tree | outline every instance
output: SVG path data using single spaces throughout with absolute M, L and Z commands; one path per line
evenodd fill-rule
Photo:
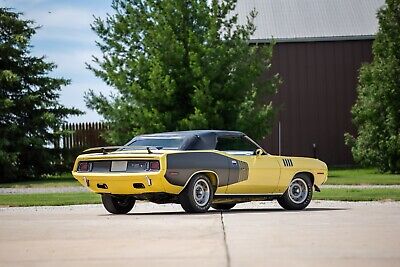
M 254 21 L 256 11 L 250 12 L 245 25 L 237 25 L 238 15 L 233 13 L 237 0 L 212 1 L 196 0 L 114 0 L 112 6 L 115 12 L 104 20 L 98 17 L 91 26 L 101 39 L 97 44 L 103 54 L 101 58 L 94 58 L 94 65 L 87 65 L 90 70 L 118 92 L 108 97 L 90 90 L 87 95 L 87 105 L 104 116 L 105 120 L 111 124 L 107 137 L 112 143 L 121 144 L 138 134 L 165 131 L 214 128 L 219 129 L 241 130 L 258 139 L 268 134 L 271 129 L 274 113 L 271 102 L 267 104 L 260 100 L 276 92 L 279 79 L 277 74 L 270 79 L 261 79 L 260 75 L 270 67 L 272 52 L 272 46 L 249 45 L 249 38 L 255 30 Z
M 373 60 L 370 64 L 362 66 L 359 76 L 358 95 L 356 102 L 352 109 L 352 113 L 354 121 L 358 129 L 358 135 L 356 138 L 346 133 L 346 140 L 348 144 L 352 146 L 352 152 L 355 160 L 363 165 L 376 166 L 383 172 L 388 171 L 393 173 L 400 171 L 400 0 L 387 0 L 385 6 L 380 9 L 377 16 L 379 20 L 379 29 L 373 44 Z
M 21 14 L 6 8 L 0 8 L 0 174 L 0 181 L 37 177 L 47 172 L 54 161 L 54 157 L 45 146 L 54 140 L 61 133 L 52 129 L 57 129 L 66 117 L 71 114 L 80 114 L 79 110 L 66 108 L 58 103 L 60 87 L 68 84 L 69 80 L 48 77 L 48 73 L 55 68 L 55 64 L 45 62 L 43 57 L 35 57 L 30 54 L 30 40 L 37 30 L 32 21 L 20 19 Z

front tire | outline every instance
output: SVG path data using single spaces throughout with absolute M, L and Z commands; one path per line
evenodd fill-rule
M 281 207 L 287 210 L 300 210 L 304 209 L 308 206 L 311 201 L 313 193 L 313 188 L 312 190 L 313 185 L 309 176 L 305 174 L 296 174 L 290 183 L 289 187 L 283 195 L 277 199 Z
M 180 193 L 179 198 L 182 207 L 186 212 L 191 213 L 202 213 L 207 211 L 211 205 L 214 194 L 214 191 L 211 183 L 209 179 L 206 175 L 202 174 L 197 174 L 191 179 L 183 191 Z
M 217 210 L 229 210 L 233 208 L 236 204 L 237 203 L 215 203 L 217 204 L 212 204 L 211 207 Z
M 131 211 L 135 204 L 135 199 L 131 197 L 127 196 L 118 196 L 106 194 L 104 194 L 100 197 L 102 197 L 102 201 L 103 205 L 107 211 L 113 214 L 126 214 Z

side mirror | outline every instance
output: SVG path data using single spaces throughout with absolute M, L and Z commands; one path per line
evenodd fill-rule
M 255 150 L 255 154 L 256 156 L 260 156 L 264 154 L 262 153 L 264 153 L 262 149 L 259 148 Z

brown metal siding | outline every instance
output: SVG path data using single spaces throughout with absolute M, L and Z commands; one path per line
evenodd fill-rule
M 339 41 L 292 43 L 279 43 L 275 46 L 271 73 L 279 73 L 283 81 L 278 93 L 273 99 L 274 105 L 280 109 L 272 134 L 261 143 L 271 154 L 278 154 L 278 121 L 281 121 L 282 155 L 313 156 L 313 143 L 317 144 L 317 157 L 332 165 L 345 165 L 353 163 L 350 150 L 344 143 L 344 132 L 354 133 L 354 127 L 351 122 L 350 110 L 355 100 L 358 71 L 362 63 L 370 62 L 372 58 L 371 51 L 372 40 L 361 40 L 357 41 Z

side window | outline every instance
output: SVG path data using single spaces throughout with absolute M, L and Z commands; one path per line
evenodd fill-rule
M 259 148 L 247 139 L 243 137 L 239 138 L 225 137 L 218 137 L 216 146 L 216 150 L 223 151 L 231 154 L 244 155 L 253 155 L 255 150 Z

